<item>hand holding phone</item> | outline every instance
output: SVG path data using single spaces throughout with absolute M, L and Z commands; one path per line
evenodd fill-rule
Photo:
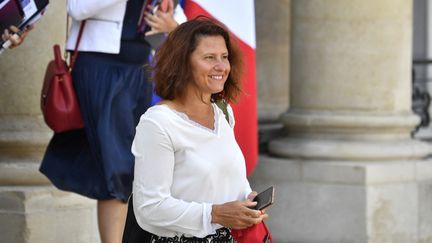
M 253 209 L 258 210 L 262 210 L 271 205 L 274 203 L 274 186 L 270 186 L 270 187 L 256 195 L 253 201 L 258 203 L 256 205 Z
M 147 0 L 143 6 L 142 14 L 139 21 L 138 28 L 138 32 L 141 33 L 141 38 L 147 42 L 152 48 L 156 50 L 163 43 L 166 38 L 167 33 L 168 33 L 178 26 L 178 24 L 174 18 L 174 8 L 178 1 L 170 0 Z

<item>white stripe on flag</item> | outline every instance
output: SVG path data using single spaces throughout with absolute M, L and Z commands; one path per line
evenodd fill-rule
M 248 45 L 254 49 L 256 48 L 255 31 L 254 3 L 253 0 L 192 0 L 199 5 L 208 12 L 215 18 L 223 23 L 239 38 Z

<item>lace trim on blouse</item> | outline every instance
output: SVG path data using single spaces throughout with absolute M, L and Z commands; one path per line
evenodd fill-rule
M 187 122 L 191 124 L 196 127 L 206 130 L 212 133 L 217 134 L 218 129 L 218 125 L 219 113 L 217 109 L 219 108 L 215 107 L 215 104 L 212 103 L 212 107 L 214 112 L 214 129 L 211 129 L 205 126 L 204 126 L 197 122 L 189 118 L 187 114 L 173 109 L 167 105 L 165 105 L 165 106 L 176 114 L 181 118 Z

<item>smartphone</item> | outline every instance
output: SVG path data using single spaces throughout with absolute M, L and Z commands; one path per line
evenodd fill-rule
M 18 28 L 23 31 L 31 24 L 35 22 L 40 19 L 42 15 L 46 8 L 49 3 L 49 0 L 19 0 L 22 9 L 24 13 L 24 17 L 23 21 L 19 24 Z
M 5 1 L 0 1 L 0 31 L 1 35 L 3 33 L 5 29 L 9 29 L 10 26 L 13 25 L 18 27 L 20 23 L 24 18 L 24 13 L 22 9 L 18 0 L 3 0 Z
M 168 7 L 168 1 L 166 0 L 145 0 L 141 10 L 141 14 L 138 21 L 138 32 L 144 34 L 152 29 L 151 28 L 146 22 L 144 13 L 151 9 L 152 11 L 149 13 L 153 14 L 157 11 L 156 10 L 160 8 L 163 12 L 166 12 Z
M 259 210 L 265 209 L 267 207 L 273 204 L 274 202 L 274 186 L 270 186 L 270 187 L 263 191 L 258 194 L 258 195 L 252 200 L 257 202 L 257 204 L 254 208 L 254 209 Z

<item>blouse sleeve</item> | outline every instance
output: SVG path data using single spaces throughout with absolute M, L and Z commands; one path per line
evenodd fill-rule
M 127 2 L 127 0 L 68 0 L 67 4 L 68 8 L 68 13 L 76 20 L 83 20 L 96 15 L 105 9 L 111 7 L 115 5 L 123 2 Z
M 173 179 L 173 174 L 175 169 L 174 150 L 172 142 L 166 132 L 156 122 L 149 119 L 141 119 L 136 130 L 136 135 L 132 147 L 132 151 L 135 156 L 135 165 L 133 189 L 134 210 L 138 223 L 142 223 L 153 226 L 160 227 L 174 231 L 201 237 L 214 233 L 214 225 L 211 224 L 211 214 L 212 204 L 206 203 L 188 202 L 172 197 L 170 190 Z

